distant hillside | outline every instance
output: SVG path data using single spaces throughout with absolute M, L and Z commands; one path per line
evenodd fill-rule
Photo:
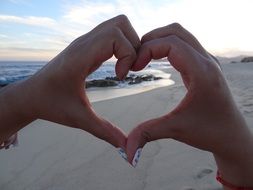
M 251 57 L 245 57 L 240 61 L 245 63 L 249 62 L 253 62 L 253 56 L 249 56 Z
M 227 57 L 215 56 L 220 62 L 221 63 L 226 63 L 224 64 L 229 63 L 233 63 L 240 62 L 244 59 L 248 57 L 252 57 L 253 56 L 241 55 L 240 56 L 232 57 Z M 160 59 L 156 60 L 152 59 L 152 62 L 166 62 L 168 61 L 167 58 L 162 58 L 164 59 Z
M 233 63 L 240 62 L 241 62 L 242 59 L 249 56 L 244 55 L 239 55 L 241 56 L 231 57 L 224 57 L 216 56 L 217 59 L 222 63 L 232 63 L 235 62 Z

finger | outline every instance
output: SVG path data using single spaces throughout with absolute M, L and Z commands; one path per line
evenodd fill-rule
M 157 59 L 164 58 L 162 57 L 167 57 L 170 62 L 172 66 L 180 72 L 182 76 L 186 76 L 190 79 L 203 77 L 202 74 L 206 70 L 206 66 L 209 61 L 189 45 L 185 42 L 176 36 L 172 35 L 164 38 L 160 38 L 155 40 L 149 41 L 143 44 L 139 51 L 137 59 L 133 67 L 133 70 L 140 70 L 144 68 L 148 64 L 152 58 Z
M 117 148 L 121 148 L 125 151 L 126 141 L 126 136 L 123 131 L 114 125 L 110 122 L 97 115 L 92 109 L 93 108 L 88 108 L 88 112 L 86 109 L 85 113 L 81 114 L 77 114 L 73 115 L 78 122 L 79 120 L 78 128 L 79 128 L 88 132 L 96 137 L 109 143 L 115 147 Z M 88 118 L 88 122 L 87 119 L 84 119 L 84 114 L 86 114 L 85 117 Z M 77 110 L 75 111 L 80 113 L 81 111 L 82 110 Z
M 116 43 L 115 46 L 114 50 L 116 58 L 118 58 L 118 60 L 116 64 L 116 68 L 115 68 L 117 76 L 121 79 L 125 77 L 132 66 L 136 58 L 136 51 L 140 48 L 141 44 L 140 40 L 138 36 L 138 35 L 132 26 L 128 18 L 124 15 L 119 15 L 105 22 L 104 25 L 111 27 L 111 25 L 113 25 L 119 28 L 122 33 L 120 33 L 121 38 L 120 39 L 121 43 Z M 128 48 L 121 47 L 120 44 L 128 44 L 130 43 L 133 47 L 134 49 L 130 48 L 130 45 L 128 45 Z
M 114 125 L 108 121 L 97 115 L 91 106 L 87 97 L 83 91 L 80 91 L 81 96 L 76 96 L 66 97 L 66 99 L 63 99 L 59 102 L 66 102 L 63 104 L 58 104 L 50 103 L 50 107 L 54 106 L 57 109 L 50 113 L 46 112 L 42 112 L 38 118 L 44 119 L 71 127 L 80 129 L 85 131 L 100 139 L 105 141 L 117 148 L 121 148 L 125 150 L 126 139 L 126 135 L 118 128 Z M 47 110 L 50 110 L 50 108 L 43 108 Z M 62 96 L 58 98 L 65 98 Z
M 115 26 L 119 28 L 132 45 L 136 51 L 137 50 L 138 50 L 141 45 L 140 40 L 137 33 L 136 32 L 130 22 L 126 15 L 119 15 L 101 24 L 97 27 L 94 29 L 98 28 L 98 29 L 107 27 L 108 28 L 115 27 Z
M 145 122 L 141 124 L 130 132 L 128 136 L 127 144 L 126 146 L 127 156 L 129 163 L 133 163 L 133 159 L 135 155 L 137 150 L 144 147 L 146 143 L 156 140 L 166 138 L 171 138 L 175 137 L 178 132 L 176 126 L 179 124 L 177 122 L 173 117 L 172 115 L 170 119 L 166 118 L 169 116 L 162 116 L 162 117 L 150 120 Z
M 125 78 L 131 68 L 137 57 L 136 52 L 121 31 L 118 31 L 117 39 L 114 44 L 114 49 L 113 51 L 116 58 L 118 59 L 115 67 L 116 75 L 121 79 Z
M 188 31 L 179 24 L 178 23 L 174 23 L 169 25 L 168 25 L 154 30 L 148 33 L 143 36 L 141 42 L 144 43 L 148 41 L 153 40 L 159 38 L 163 38 L 172 35 L 176 35 L 176 36 L 184 41 L 194 48 L 197 51 L 201 54 L 206 57 L 210 57 L 209 56 L 208 52 L 207 52 L 196 38 Z
M 97 125 L 89 132 L 93 135 L 109 143 L 115 147 L 118 148 L 122 148 L 125 152 L 126 142 L 126 136 L 123 131 L 114 125 L 110 122 L 100 117 L 96 116 L 97 117 L 93 122 L 92 126 Z
M 90 60 L 92 60 L 89 66 L 91 67 L 89 71 L 89 73 L 90 73 L 97 69 L 102 63 L 108 59 L 114 54 L 115 56 L 118 60 L 116 64 L 115 70 L 118 77 L 118 78 L 122 79 L 125 77 L 135 61 L 137 57 L 136 52 L 129 40 L 128 40 L 120 29 L 116 27 L 114 27 L 107 29 L 97 34 L 95 40 L 94 38 L 94 42 L 97 44 L 93 44 L 94 49 L 90 49 L 92 50 L 90 54 L 88 55 Z
M 82 80 L 101 66 L 101 64 L 113 56 L 113 53 L 119 59 L 116 65 L 116 73 L 119 78 L 124 78 L 127 74 L 130 69 L 136 58 L 136 52 L 140 45 L 140 40 L 137 34 L 133 28 L 127 17 L 123 15 L 120 15 L 116 17 L 102 23 L 95 28 L 87 34 L 81 36 L 72 42 L 65 50 L 63 55 L 71 60 L 76 59 L 76 67 L 69 66 L 67 70 L 72 71 L 73 75 L 79 72 L 83 72 L 79 80 Z
M 136 57 L 136 52 L 140 47 L 141 45 L 140 40 L 136 32 L 128 19 L 125 15 L 119 15 L 101 24 L 92 31 L 96 31 L 107 30 L 109 29 L 109 31 L 113 28 L 117 30 L 118 29 L 119 29 L 119 33 L 121 40 L 117 40 L 121 42 L 122 43 L 117 43 L 115 48 L 114 49 L 114 54 L 116 51 L 116 58 L 119 58 L 118 59 L 115 70 L 116 71 L 116 75 L 121 79 L 125 77 L 132 66 L 134 61 Z M 120 48 L 119 51 L 117 48 L 121 47 L 121 44 L 126 44 L 130 47 L 130 45 L 134 48 Z M 108 44 L 107 42 L 105 49 L 104 47 L 103 51 L 108 48 Z

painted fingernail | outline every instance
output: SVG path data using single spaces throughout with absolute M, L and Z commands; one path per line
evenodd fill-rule
M 139 150 L 138 148 L 135 154 L 132 162 L 132 166 L 135 168 L 137 165 L 141 155 L 142 149 L 143 148 L 139 148 Z
M 127 155 L 123 149 L 121 148 L 117 148 L 117 150 L 120 155 L 123 159 L 127 161 Z
M 19 143 L 17 137 L 13 143 L 12 142 L 13 146 L 14 147 L 18 147 Z

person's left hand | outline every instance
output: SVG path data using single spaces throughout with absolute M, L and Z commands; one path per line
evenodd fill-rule
M 85 93 L 85 78 L 94 71 L 105 61 L 114 55 L 118 60 L 115 67 L 117 76 L 122 79 L 126 76 L 136 58 L 136 51 L 140 45 L 140 41 L 138 36 L 126 16 L 120 15 L 101 24 L 88 33 L 76 39 L 64 50 L 40 71 L 28 80 L 29 86 L 29 90 L 33 96 L 31 104 L 33 107 L 33 113 L 35 118 L 39 118 L 47 120 L 76 128 L 82 129 L 90 133 L 99 138 L 104 140 L 116 147 L 125 148 L 126 136 L 121 130 L 108 121 L 102 118 L 95 113 Z
M 132 130 L 128 136 L 127 149 L 128 161 L 136 166 L 136 150 L 140 150 L 145 144 L 151 141 L 166 138 L 171 138 L 198 148 L 212 152 L 218 157 L 222 157 L 224 159 L 229 158 L 230 162 L 238 163 L 238 156 L 242 155 L 246 155 L 245 151 L 239 155 L 241 148 L 248 144 L 250 133 L 246 126 L 245 122 L 236 105 L 223 75 L 219 64 L 215 58 L 208 53 L 191 33 L 178 24 L 172 24 L 152 31 L 143 36 L 142 41 L 142 45 L 138 53 L 138 57 L 132 69 L 139 70 L 143 68 L 153 59 L 159 59 L 165 57 L 169 60 L 171 65 L 180 73 L 183 81 L 187 90 L 187 93 L 180 103 L 170 112 L 162 116 L 142 123 Z M 245 158 L 241 159 L 245 162 Z

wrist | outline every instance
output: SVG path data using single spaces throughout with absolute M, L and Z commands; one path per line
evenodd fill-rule
M 224 180 L 222 175 L 221 175 L 219 171 L 217 171 L 216 180 L 223 185 L 224 190 L 253 190 L 253 186 L 249 187 L 250 186 L 238 186 L 233 184 L 229 182 Z
M 221 145 L 222 149 L 216 152 L 213 152 L 219 171 L 224 180 L 236 186 L 253 186 L 253 180 L 252 182 L 253 176 L 253 137 L 251 131 L 247 127 L 245 123 L 245 127 L 243 124 L 239 130 L 235 130 L 234 135 L 229 134 L 224 138 L 226 138 L 225 143 Z M 229 133 L 233 133 L 231 130 Z
M 11 86 L 10 87 L 6 93 L 6 99 L 8 99 L 8 102 L 14 114 L 21 117 L 25 120 L 27 120 L 31 121 L 36 119 L 35 105 L 34 100 L 35 99 L 32 86 L 34 85 L 32 83 L 29 78 L 28 80 L 21 81 L 17 83 L 15 83 Z
M 0 129 L 1 133 L 1 141 L 5 140 L 22 128 L 24 127 L 31 122 L 36 119 L 35 113 L 33 112 L 33 108 L 31 88 L 29 86 L 29 81 L 27 80 L 11 84 L 5 87 L 0 90 L 0 104 L 2 109 L 0 109 L 0 117 L 1 125 Z

